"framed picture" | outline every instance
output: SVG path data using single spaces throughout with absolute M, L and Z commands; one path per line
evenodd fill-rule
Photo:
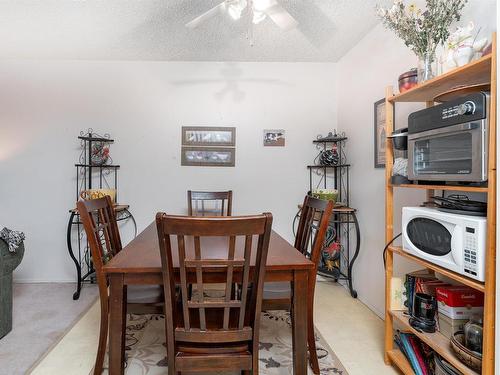
M 183 146 L 181 149 L 181 166 L 206 166 L 229 167 L 235 167 L 235 148 L 217 147 L 195 147 Z
M 182 129 L 182 145 L 195 146 L 220 146 L 235 147 L 235 127 L 212 127 L 190 126 L 184 126 Z
M 266 146 L 273 146 L 284 147 L 285 145 L 285 130 L 283 129 L 265 129 L 263 132 L 263 145 Z
M 386 158 L 386 117 L 385 102 L 385 98 L 381 99 L 374 103 L 374 168 L 385 168 Z

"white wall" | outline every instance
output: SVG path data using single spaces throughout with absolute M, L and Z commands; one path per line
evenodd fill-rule
M 305 165 L 311 163 L 316 153 L 312 140 L 336 127 L 336 64 L 292 63 L 197 63 L 141 62 L 25 62 L 14 61 L 0 63 L 0 100 L 2 107 L 0 114 L 0 224 L 26 232 L 26 257 L 14 275 L 17 281 L 65 281 L 74 279 L 74 268 L 67 253 L 65 239 L 69 208 L 75 205 L 75 164 L 80 152 L 77 135 L 89 127 L 101 133 L 108 132 L 117 142 L 110 148 L 114 161 L 122 166 L 119 175 L 120 201 L 130 204 L 140 229 L 151 223 L 158 209 L 180 214 L 186 211 L 186 189 L 232 189 L 234 193 L 234 212 L 239 213 L 257 213 L 270 210 L 274 215 L 274 228 L 288 239 L 292 238 L 291 223 L 297 207 L 308 188 L 308 172 Z M 236 126 L 236 168 L 180 167 L 181 125 Z M 284 128 L 286 132 L 286 148 L 262 147 L 262 131 L 266 128 Z M 130 226 L 125 231 L 130 234 Z
M 385 185 L 384 170 L 373 168 L 373 103 L 385 96 L 385 87 L 392 84 L 397 94 L 397 76 L 416 65 L 416 57 L 391 31 L 387 31 L 382 25 L 378 25 L 360 42 L 345 55 L 338 63 L 339 88 L 338 117 L 339 127 L 346 132 L 349 138 L 348 145 L 348 153 L 352 165 L 351 186 L 352 205 L 358 209 L 362 238 L 362 248 L 355 267 L 355 284 L 360 299 L 382 318 L 384 314 L 384 271 L 382 257 L 382 251 L 385 245 Z M 477 27 L 482 26 L 481 35 L 490 36 L 495 27 L 495 0 L 471 0 L 464 10 L 462 21 L 458 24 L 465 24 L 470 20 L 475 21 Z M 395 189 L 395 233 L 400 233 L 400 218 L 397 214 L 401 206 L 419 204 L 426 196 L 421 192 L 410 192 Z M 396 104 L 396 127 L 406 127 L 408 113 L 421 107 L 414 104 Z M 395 273 L 402 274 L 416 266 L 396 257 Z

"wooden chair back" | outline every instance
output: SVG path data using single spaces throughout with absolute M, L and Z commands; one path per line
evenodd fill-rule
M 312 261 L 317 269 L 322 250 L 323 250 L 325 238 L 327 231 L 334 204 L 333 201 L 328 201 L 315 198 L 307 195 L 304 200 L 302 207 L 301 213 L 294 246 L 298 250 Z
M 188 204 L 188 216 L 231 216 L 232 210 L 232 191 L 213 192 L 195 191 L 188 190 L 187 194 Z
M 207 217 L 173 216 L 158 212 L 156 219 L 158 232 L 164 284 L 167 348 L 168 358 L 175 358 L 176 342 L 206 344 L 240 342 L 258 340 L 258 334 L 265 269 L 272 222 L 272 214 L 268 213 L 252 216 L 228 217 Z M 227 256 L 214 259 L 213 255 L 203 253 L 202 245 L 204 240 L 214 240 L 206 237 L 219 237 L 222 246 L 227 239 Z M 207 297 L 204 293 L 211 282 L 209 273 L 216 271 L 219 275 L 225 272 L 224 293 L 220 298 Z M 182 314 L 177 312 L 173 264 L 172 259 L 178 256 L 179 261 Z M 189 294 L 188 283 L 193 283 L 196 287 L 196 293 Z M 236 282 L 241 284 L 241 293 L 235 293 L 233 289 Z M 250 265 L 251 258 L 255 259 L 255 266 L 252 273 Z M 216 321 L 208 319 L 219 311 Z M 221 284 L 221 279 L 217 278 L 217 284 Z
M 82 200 L 77 202 L 77 208 L 86 233 L 87 239 L 90 247 L 92 258 L 101 297 L 101 301 L 106 300 L 108 296 L 107 289 L 107 279 L 102 267 L 109 261 L 122 249 L 122 245 L 115 214 L 112 201 L 110 196 L 105 196 L 102 198 L 87 200 Z

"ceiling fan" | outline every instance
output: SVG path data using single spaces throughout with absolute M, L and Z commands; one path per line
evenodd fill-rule
M 191 29 L 195 28 L 205 21 L 219 14 L 228 14 L 232 19 L 239 20 L 242 16 L 245 10 L 249 13 L 252 18 L 252 24 L 258 24 L 268 17 L 279 27 L 283 30 L 289 30 L 297 26 L 298 22 L 275 0 L 226 0 L 189 22 L 185 26 Z

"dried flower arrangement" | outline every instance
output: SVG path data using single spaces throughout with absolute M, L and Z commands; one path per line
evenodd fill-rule
M 413 3 L 406 6 L 402 0 L 395 0 L 393 6 L 387 10 L 377 5 L 377 13 L 386 27 L 394 31 L 398 37 L 402 39 L 407 46 L 417 55 L 420 60 L 425 60 L 427 64 L 431 64 L 434 60 L 435 51 L 437 46 L 445 42 L 448 38 L 450 34 L 449 28 L 453 21 L 459 21 L 461 16 L 461 12 L 468 0 L 426 0 L 426 4 L 425 11 L 419 8 Z

